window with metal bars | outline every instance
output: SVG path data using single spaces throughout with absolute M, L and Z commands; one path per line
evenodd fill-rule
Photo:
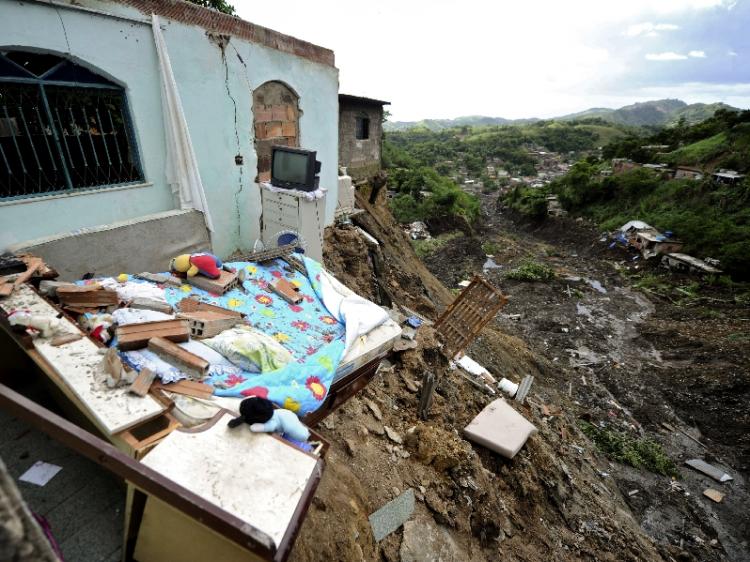
M 124 89 L 72 61 L 54 55 L 19 51 L 0 51 L 0 200 L 23 198 L 62 192 L 73 192 L 89 188 L 112 186 L 144 181 L 128 112 Z

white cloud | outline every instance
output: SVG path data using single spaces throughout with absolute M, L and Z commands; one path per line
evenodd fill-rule
M 655 37 L 659 35 L 658 31 L 672 31 L 680 29 L 679 25 L 664 23 L 641 22 L 643 23 L 630 25 L 624 33 L 625 36 L 632 37 L 643 35 L 650 37 Z
M 689 58 L 685 55 L 669 51 L 671 52 L 654 53 L 646 54 L 646 60 L 655 61 L 669 61 L 684 60 Z
M 729 50 L 727 53 L 728 56 L 733 57 L 737 57 L 738 55 L 738 53 L 737 52 L 733 50 Z
M 699 50 L 692 50 L 688 52 L 688 56 L 694 58 L 706 58 L 706 54 L 705 51 Z

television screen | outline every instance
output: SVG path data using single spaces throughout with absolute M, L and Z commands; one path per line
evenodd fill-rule
M 276 151 L 273 160 L 273 164 L 272 177 L 285 183 L 305 185 L 308 180 L 308 155 L 304 154 L 284 151 Z

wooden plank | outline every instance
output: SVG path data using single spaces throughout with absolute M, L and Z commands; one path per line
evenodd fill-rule
M 34 360 L 56 383 L 66 394 L 72 397 L 105 435 L 116 433 L 159 415 L 166 408 L 151 396 L 144 399 L 128 394 L 127 387 L 111 388 L 106 387 L 106 375 L 102 363 L 103 357 L 99 352 L 100 347 L 90 337 L 85 337 L 60 347 L 51 346 L 50 340 L 39 338 L 34 339 L 35 349 L 28 352 Z M 60 311 L 47 302 L 28 285 L 22 285 L 7 299 L 0 303 L 4 307 L 28 309 L 34 314 L 46 317 L 57 317 Z M 60 321 L 65 333 L 80 333 L 78 326 L 63 316 Z
M 145 465 L 156 470 L 177 483 L 195 492 L 211 503 L 239 518 L 271 537 L 276 547 L 280 545 L 289 527 L 295 523 L 294 518 L 297 506 L 306 499 L 304 492 L 310 479 L 314 478 L 319 460 L 268 434 L 252 432 L 245 423 L 236 428 L 227 428 L 227 421 L 233 417 L 225 411 L 223 416 L 205 431 L 197 432 L 174 431 L 140 461 Z M 241 478 L 227 477 L 228 474 L 243 476 Z M 139 559 L 152 559 L 144 556 Z
M 245 520 L 222 508 L 214 502 L 170 479 L 163 473 L 129 457 L 108 443 L 81 429 L 54 413 L 42 407 L 0 383 L 0 405 L 14 416 L 26 421 L 68 447 L 99 464 L 111 472 L 149 494 L 163 501 L 221 535 L 268 560 L 275 559 L 276 548 L 271 537 Z
M 194 298 L 184 298 L 177 305 L 180 311 L 186 313 L 204 311 L 214 311 L 226 316 L 233 316 L 241 319 L 244 315 L 240 312 L 227 309 L 220 306 L 202 302 Z
M 59 336 L 55 337 L 50 341 L 50 345 L 57 347 L 76 341 L 82 338 L 84 334 L 78 333 L 72 333 Z
M 96 308 L 108 306 L 116 306 L 119 302 L 119 298 L 116 290 L 103 289 L 97 284 L 85 286 L 58 287 L 56 291 L 58 300 L 65 306 L 85 308 Z
M 175 366 L 193 378 L 202 379 L 207 375 L 210 363 L 201 357 L 186 350 L 169 340 L 161 337 L 153 337 L 148 342 L 148 349 L 156 354 L 162 359 Z
M 156 375 L 154 372 L 147 368 L 143 368 L 128 389 L 132 393 L 142 397 L 147 395 Z
M 229 272 L 222 270 L 218 279 L 213 279 L 200 275 L 186 278 L 189 284 L 205 290 L 210 293 L 222 295 L 230 290 L 239 287 L 239 280 L 237 272 Z
M 167 391 L 175 393 L 203 399 L 209 399 L 213 394 L 214 388 L 207 384 L 201 382 L 189 380 L 182 380 L 172 383 L 164 384 L 159 381 L 155 381 L 151 387 L 155 390 Z
M 183 319 L 175 319 L 173 320 L 167 320 L 132 324 L 121 326 L 116 329 L 116 335 L 118 339 L 118 348 L 125 351 L 142 348 L 147 346 L 150 339 L 154 337 L 161 337 L 169 340 L 173 342 L 183 342 L 189 340 L 189 328 L 188 321 Z

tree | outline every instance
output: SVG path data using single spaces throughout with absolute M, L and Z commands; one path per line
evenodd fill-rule
M 225 0 L 187 0 L 202 7 L 211 8 L 223 13 L 231 15 L 235 15 L 235 10 L 234 6 L 230 4 Z

